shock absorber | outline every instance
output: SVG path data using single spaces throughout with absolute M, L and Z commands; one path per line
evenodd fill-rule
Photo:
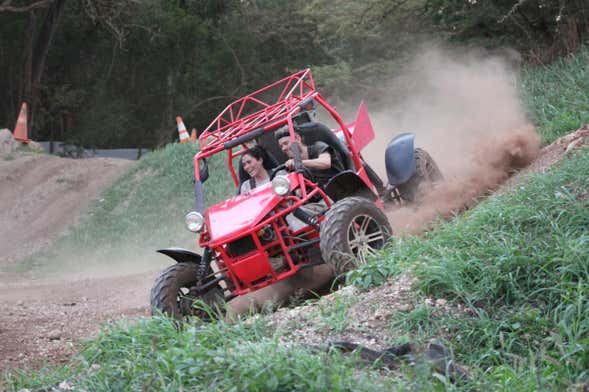
M 197 281 L 198 282 L 197 286 L 201 286 L 206 275 L 208 267 L 209 266 L 211 257 L 210 250 L 207 246 L 203 251 L 203 255 L 200 260 Z
M 296 208 L 293 212 L 293 215 L 300 220 L 307 224 L 312 226 L 316 229 L 319 230 L 319 223 L 317 217 L 309 214 L 300 208 Z

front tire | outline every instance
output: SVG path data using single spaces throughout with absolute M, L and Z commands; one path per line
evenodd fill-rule
M 151 290 L 150 297 L 150 302 L 152 310 L 152 314 L 156 315 L 160 312 L 164 313 L 173 318 L 180 320 L 185 319 L 190 316 L 196 316 L 205 321 L 210 321 L 212 316 L 210 311 L 204 309 L 200 309 L 194 306 L 196 300 L 200 300 L 213 310 L 219 310 L 224 303 L 223 289 L 217 285 L 212 286 L 204 292 L 197 292 L 196 290 L 199 265 L 195 263 L 178 263 L 169 267 L 160 274 Z
M 337 275 L 341 275 L 366 263 L 368 257 L 375 254 L 379 249 L 383 248 L 392 233 L 390 225 L 386 216 L 372 201 L 362 197 L 349 197 L 335 203 L 326 214 L 325 219 L 321 224 L 320 233 L 320 247 L 323 260 L 334 267 Z

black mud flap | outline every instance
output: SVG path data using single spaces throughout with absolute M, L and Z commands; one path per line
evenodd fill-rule
M 168 248 L 164 249 L 157 250 L 158 253 L 161 253 L 173 259 L 178 262 L 183 263 L 200 263 L 201 259 L 201 255 L 185 249 L 181 248 Z

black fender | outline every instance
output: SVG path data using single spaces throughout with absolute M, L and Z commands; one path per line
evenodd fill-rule
M 407 181 L 412 177 L 416 170 L 414 146 L 414 134 L 410 133 L 401 133 L 391 140 L 387 146 L 385 152 L 385 165 L 389 184 L 394 186 L 405 183 Z
M 349 196 L 362 196 L 372 201 L 376 201 L 377 197 L 370 189 L 368 186 L 355 172 L 349 170 L 347 171 L 342 171 L 330 179 L 325 186 L 324 189 L 328 196 L 335 202 Z
M 157 252 L 165 255 L 171 258 L 180 263 L 197 263 L 197 264 L 201 262 L 202 256 L 198 254 L 188 250 L 182 248 L 178 248 L 174 247 L 175 248 L 169 248 L 157 250 Z

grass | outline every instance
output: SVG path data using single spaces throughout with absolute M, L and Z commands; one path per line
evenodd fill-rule
M 366 277 L 382 266 L 381 271 L 396 271 L 412 265 L 418 282 L 416 289 L 423 297 L 444 298 L 455 304 L 464 304 L 468 311 L 451 314 L 441 314 L 428 305 L 421 305 L 395 318 L 391 327 L 417 336 L 422 340 L 443 336 L 449 339 L 461 362 L 469 364 L 483 379 L 483 386 L 494 386 L 496 372 L 508 372 L 525 381 L 536 390 L 565 388 L 584 382 L 589 375 L 589 294 L 589 178 L 581 173 L 589 172 L 589 149 L 583 149 L 549 174 L 532 176 L 527 183 L 502 195 L 491 197 L 471 211 L 449 223 L 442 224 L 421 238 L 415 237 L 395 242 L 385 251 L 385 257 L 368 268 L 352 272 L 349 276 L 356 285 L 366 287 Z
M 334 293 L 333 301 L 329 302 L 317 302 L 316 308 L 309 317 L 320 321 L 316 324 L 318 329 L 329 332 L 340 333 L 346 330 L 351 320 L 349 313 L 349 309 L 358 301 L 352 294 L 343 292 Z
M 120 390 L 155 390 L 168 391 L 191 390 L 246 391 L 359 391 L 390 390 L 391 380 L 383 377 L 378 369 L 368 369 L 362 373 L 355 372 L 355 358 L 344 358 L 340 353 L 322 354 L 301 346 L 284 346 L 279 343 L 271 328 L 261 319 L 249 325 L 220 323 L 189 327 L 179 331 L 172 322 L 164 318 L 154 318 L 131 325 L 124 323 L 106 327 L 93 341 L 87 343 L 81 354 L 71 363 L 69 371 L 64 368 L 53 374 L 37 374 L 33 377 L 25 373 L 13 372 L 5 380 L 8 390 L 30 389 L 43 387 L 65 381 L 75 390 L 105 391 Z
M 525 69 L 522 76 L 522 85 L 527 103 L 545 143 L 550 143 L 560 136 L 578 128 L 581 123 L 589 123 L 589 47 L 585 46 L 575 55 L 562 58 L 547 66 Z

